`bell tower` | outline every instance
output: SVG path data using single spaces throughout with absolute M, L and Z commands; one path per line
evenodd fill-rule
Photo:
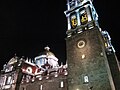
M 66 32 L 67 35 L 66 40 L 67 53 L 68 71 L 68 90 L 120 90 L 120 85 L 119 87 L 120 79 L 120 67 L 117 58 L 115 54 L 115 51 L 111 43 L 111 39 L 107 31 L 103 31 L 99 26 L 98 21 L 98 16 L 94 7 L 91 0 L 67 0 L 67 9 L 65 12 L 66 18 L 67 16 L 68 29 Z

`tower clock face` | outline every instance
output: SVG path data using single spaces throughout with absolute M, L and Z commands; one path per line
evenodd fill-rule
M 81 48 L 85 47 L 86 43 L 84 40 L 79 40 L 77 43 L 77 47 L 80 48 Z
M 77 22 L 77 17 L 74 13 L 72 16 L 71 14 L 71 25 L 73 29 L 76 28 L 78 23 Z
M 81 12 L 80 16 L 80 20 L 82 25 L 86 24 L 88 22 L 88 18 L 87 13 L 85 10 Z

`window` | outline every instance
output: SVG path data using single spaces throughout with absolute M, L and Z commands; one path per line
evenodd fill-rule
M 78 23 L 77 20 L 77 16 L 74 12 L 70 17 L 71 25 L 72 29 L 76 28 Z
M 36 59 L 36 64 L 39 66 L 41 66 L 45 64 L 46 62 L 46 58 L 38 58 L 40 59 Z
M 8 76 L 6 80 L 6 84 L 8 85 L 12 83 L 12 80 L 11 82 L 12 78 L 11 76 Z
M 88 16 L 86 11 L 85 10 L 81 10 L 83 11 L 80 11 L 80 20 L 82 25 L 86 24 L 88 21 Z
M 89 83 L 89 79 L 88 76 L 84 76 L 84 83 Z
M 43 65 L 45 64 L 45 58 L 41 58 L 40 60 L 40 64 Z
M 0 86 L 3 86 L 5 79 L 4 75 L 3 77 L 2 75 L 0 78 Z
M 64 82 L 62 80 L 60 83 L 60 87 L 63 88 L 64 86 Z
M 39 88 L 39 90 L 43 90 L 43 85 L 40 85 Z

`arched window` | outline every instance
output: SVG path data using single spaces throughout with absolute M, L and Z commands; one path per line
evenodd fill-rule
M 87 24 L 88 20 L 88 16 L 86 11 L 85 8 L 84 9 L 80 11 L 80 19 L 81 25 L 83 25 Z
M 78 24 L 77 17 L 76 13 L 72 13 L 70 16 L 70 20 L 72 29 L 76 28 Z
M 6 85 L 10 85 L 12 82 L 12 76 L 8 76 L 6 80 Z

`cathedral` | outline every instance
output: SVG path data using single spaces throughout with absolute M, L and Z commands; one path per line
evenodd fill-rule
M 32 60 L 28 58 L 21 57 L 21 58 L 16 56 L 16 55 L 12 58 L 5 64 L 4 64 L 3 68 L 0 73 L 0 90 L 120 90 L 120 68 L 119 63 L 117 57 L 115 53 L 115 50 L 111 43 L 111 39 L 109 33 L 106 31 L 101 29 L 98 22 L 98 16 L 94 7 L 91 0 L 67 0 L 67 10 L 65 11 L 64 12 L 66 16 L 67 20 L 67 24 L 68 26 L 66 32 L 66 53 L 67 57 L 66 64 L 58 64 L 58 60 L 59 60 L 55 55 L 55 54 L 51 52 L 49 47 L 47 46 L 45 47 L 43 52 L 42 52 Z

